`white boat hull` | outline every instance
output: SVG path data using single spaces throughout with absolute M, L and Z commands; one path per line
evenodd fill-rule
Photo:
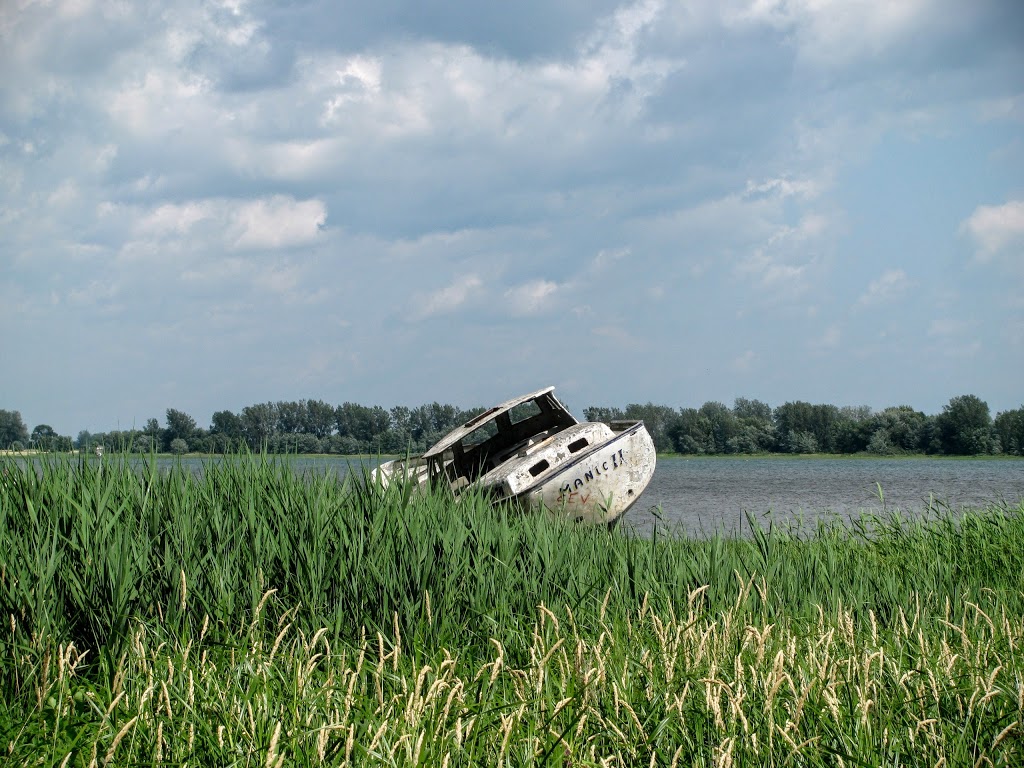
M 482 413 L 447 435 L 422 455 L 384 463 L 373 472 L 374 480 L 384 486 L 398 481 L 412 484 L 419 492 L 431 487 L 448 489 L 456 498 L 471 492 L 480 493 L 497 504 L 513 503 L 527 509 L 543 509 L 582 523 L 613 526 L 637 500 L 652 478 L 657 457 L 652 440 L 642 422 L 578 422 L 551 393 L 551 387 L 513 399 Z
M 614 525 L 629 510 L 649 483 L 655 470 L 656 456 L 652 439 L 642 425 L 637 425 L 562 467 L 552 476 L 518 497 L 533 507 L 541 507 L 579 522 L 600 525 Z

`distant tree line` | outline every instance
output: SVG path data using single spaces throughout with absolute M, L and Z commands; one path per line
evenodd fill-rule
M 659 451 L 689 454 L 819 453 L 891 455 L 913 453 L 944 455 L 1024 454 L 1024 407 L 1000 413 L 993 420 L 986 402 L 971 394 L 952 398 L 939 415 L 927 415 L 908 406 L 894 406 L 877 412 L 866 406 L 843 407 L 797 401 L 772 408 L 762 401 L 737 398 L 732 409 L 719 402 L 707 402 L 699 408 L 674 409 L 666 406 L 632 404 L 622 410 L 615 408 L 587 408 L 584 412 L 587 420 L 643 419 Z
M 732 409 L 719 402 L 707 402 L 699 408 L 676 408 L 652 404 L 630 404 L 624 408 L 590 407 L 583 410 L 587 420 L 608 422 L 620 419 L 643 419 L 659 452 L 676 452 L 685 454 L 836 453 L 967 455 L 1001 454 L 1024 455 L 1024 406 L 991 416 L 987 403 L 973 394 L 953 397 L 938 415 L 929 415 L 904 405 L 874 411 L 867 406 L 845 407 L 796 401 L 773 408 L 760 400 L 736 399 Z M 269 402 L 248 406 L 236 414 L 228 410 L 214 412 L 209 428 L 201 428 L 189 414 L 168 408 L 164 427 L 153 417 L 140 429 L 92 433 L 82 430 L 76 440 L 56 434 L 46 423 L 36 426 L 30 434 L 18 411 L 0 410 L 0 448 L 52 451 L 87 450 L 99 445 L 116 452 L 226 453 L 242 448 L 273 453 L 326 453 L 341 454 L 422 452 L 445 434 L 484 409 L 464 409 L 435 402 L 415 407 L 396 406 L 389 410 L 347 402 L 337 407 L 319 400 Z

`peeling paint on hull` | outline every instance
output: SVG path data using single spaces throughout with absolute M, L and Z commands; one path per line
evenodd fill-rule
M 446 485 L 456 498 L 471 490 L 485 493 L 497 503 L 514 502 L 527 509 L 543 509 L 586 524 L 613 526 L 637 500 L 653 476 L 656 460 L 653 442 L 642 422 L 628 422 L 615 427 L 599 422 L 578 422 L 553 395 L 551 387 L 513 399 L 486 411 L 450 433 L 421 456 L 384 463 L 372 475 L 385 486 L 399 477 L 421 489 Z
M 580 522 L 595 524 L 614 525 L 637 500 L 653 476 L 656 458 L 653 442 L 647 430 L 640 424 L 636 427 L 619 435 L 562 469 L 552 478 L 526 494 L 532 506 L 540 506 Z

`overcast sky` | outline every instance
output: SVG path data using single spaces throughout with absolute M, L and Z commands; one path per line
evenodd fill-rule
M 488 405 L 551 383 L 578 416 L 587 405 L 733 403 L 735 397 L 883 407 L 904 404 L 935 414 L 955 395 L 976 394 L 996 412 L 1024 405 L 1024 4 L 1014 0 L 764 0 L 442 2 L 423 0 L 250 2 L 0 1 L 0 406 L 65 434 L 140 426 L 173 406 L 208 426 L 213 412 L 273 400 L 321 399 L 331 403 Z

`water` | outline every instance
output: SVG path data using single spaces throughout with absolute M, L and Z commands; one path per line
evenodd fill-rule
M 625 518 L 624 525 L 640 534 L 649 533 L 654 526 L 691 533 L 712 532 L 741 533 L 749 528 L 747 513 L 762 520 L 789 521 L 798 519 L 811 522 L 823 517 L 848 519 L 861 513 L 878 513 L 897 509 L 906 514 L 925 514 L 929 509 L 948 508 L 956 511 L 1002 503 L 1017 505 L 1024 501 L 1024 460 L 973 459 L 967 460 L 931 458 L 896 459 L 775 457 L 769 458 L 659 458 L 656 471 L 649 486 Z

